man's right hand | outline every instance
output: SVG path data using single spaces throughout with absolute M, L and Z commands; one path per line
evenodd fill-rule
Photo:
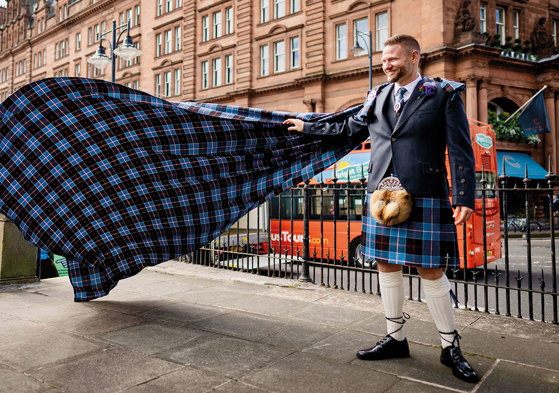
M 304 123 L 301 119 L 292 118 L 285 120 L 282 125 L 289 125 L 291 126 L 287 128 L 290 131 L 302 132 L 303 131 Z

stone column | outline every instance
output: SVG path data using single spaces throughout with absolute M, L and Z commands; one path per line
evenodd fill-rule
M 487 106 L 488 102 L 488 83 L 486 79 L 482 79 L 479 84 L 478 99 L 478 119 L 480 122 L 487 123 L 488 119 L 488 110 Z
M 542 140 L 544 143 L 544 167 L 548 170 L 548 161 L 551 154 L 553 172 L 557 174 L 557 150 L 556 109 L 555 91 L 553 88 L 549 88 L 544 91 L 545 103 L 549 120 L 551 133 L 544 134 Z
M 467 117 L 474 120 L 478 120 L 478 101 L 477 82 L 477 78 L 471 76 L 466 81 L 466 111 Z

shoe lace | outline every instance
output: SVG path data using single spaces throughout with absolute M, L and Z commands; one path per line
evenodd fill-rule
M 451 344 L 451 346 L 460 349 L 460 345 L 459 341 L 462 337 L 460 336 L 456 330 L 455 330 L 451 332 L 445 332 L 439 331 L 439 333 L 442 339 L 447 342 Z M 444 335 L 453 335 L 453 339 L 449 340 L 444 337 Z M 453 351 L 453 355 L 457 353 L 461 355 L 461 351 Z
M 391 317 L 386 317 L 386 320 L 390 321 L 397 324 L 400 324 L 400 327 L 394 331 L 387 334 L 387 337 L 401 330 L 406 322 L 406 320 L 410 320 L 410 315 L 404 312 L 403 312 L 401 317 L 389 318 Z

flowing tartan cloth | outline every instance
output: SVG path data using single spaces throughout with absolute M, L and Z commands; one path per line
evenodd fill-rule
M 361 141 L 338 137 L 316 137 L 288 131 L 281 123 L 290 116 L 306 120 L 349 116 L 360 110 L 360 106 L 332 115 L 287 113 L 213 104 L 172 103 L 123 86 L 102 81 L 79 78 L 52 78 L 31 83 L 18 90 L 1 104 L 0 165 L 0 209 L 21 231 L 26 239 L 41 248 L 67 257 L 76 301 L 87 301 L 107 294 L 120 279 L 132 276 L 147 266 L 157 264 L 190 252 L 208 243 L 258 204 L 320 172 L 342 157 Z

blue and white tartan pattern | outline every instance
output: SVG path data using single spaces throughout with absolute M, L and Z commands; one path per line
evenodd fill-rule
M 258 204 L 320 172 L 349 152 L 357 142 L 344 137 L 319 137 L 290 132 L 281 124 L 288 116 L 309 120 L 354 114 L 358 107 L 331 115 L 287 113 L 212 104 L 172 103 L 123 86 L 103 81 L 80 78 L 51 78 L 28 84 L 7 98 L 0 106 L 0 209 L 22 232 L 25 238 L 42 249 L 67 257 L 76 301 L 85 301 L 105 295 L 123 278 L 132 276 L 147 266 L 163 262 L 195 250 L 208 243 Z
M 417 267 L 434 268 L 459 267 L 456 227 L 452 216 L 453 212 L 448 198 L 426 197 L 414 197 L 413 202 L 412 215 L 406 222 L 393 226 L 386 226 L 378 223 L 370 216 L 368 207 L 363 218 L 363 228 L 365 243 L 363 249 L 365 259 Z M 367 202 L 371 194 L 367 195 Z

